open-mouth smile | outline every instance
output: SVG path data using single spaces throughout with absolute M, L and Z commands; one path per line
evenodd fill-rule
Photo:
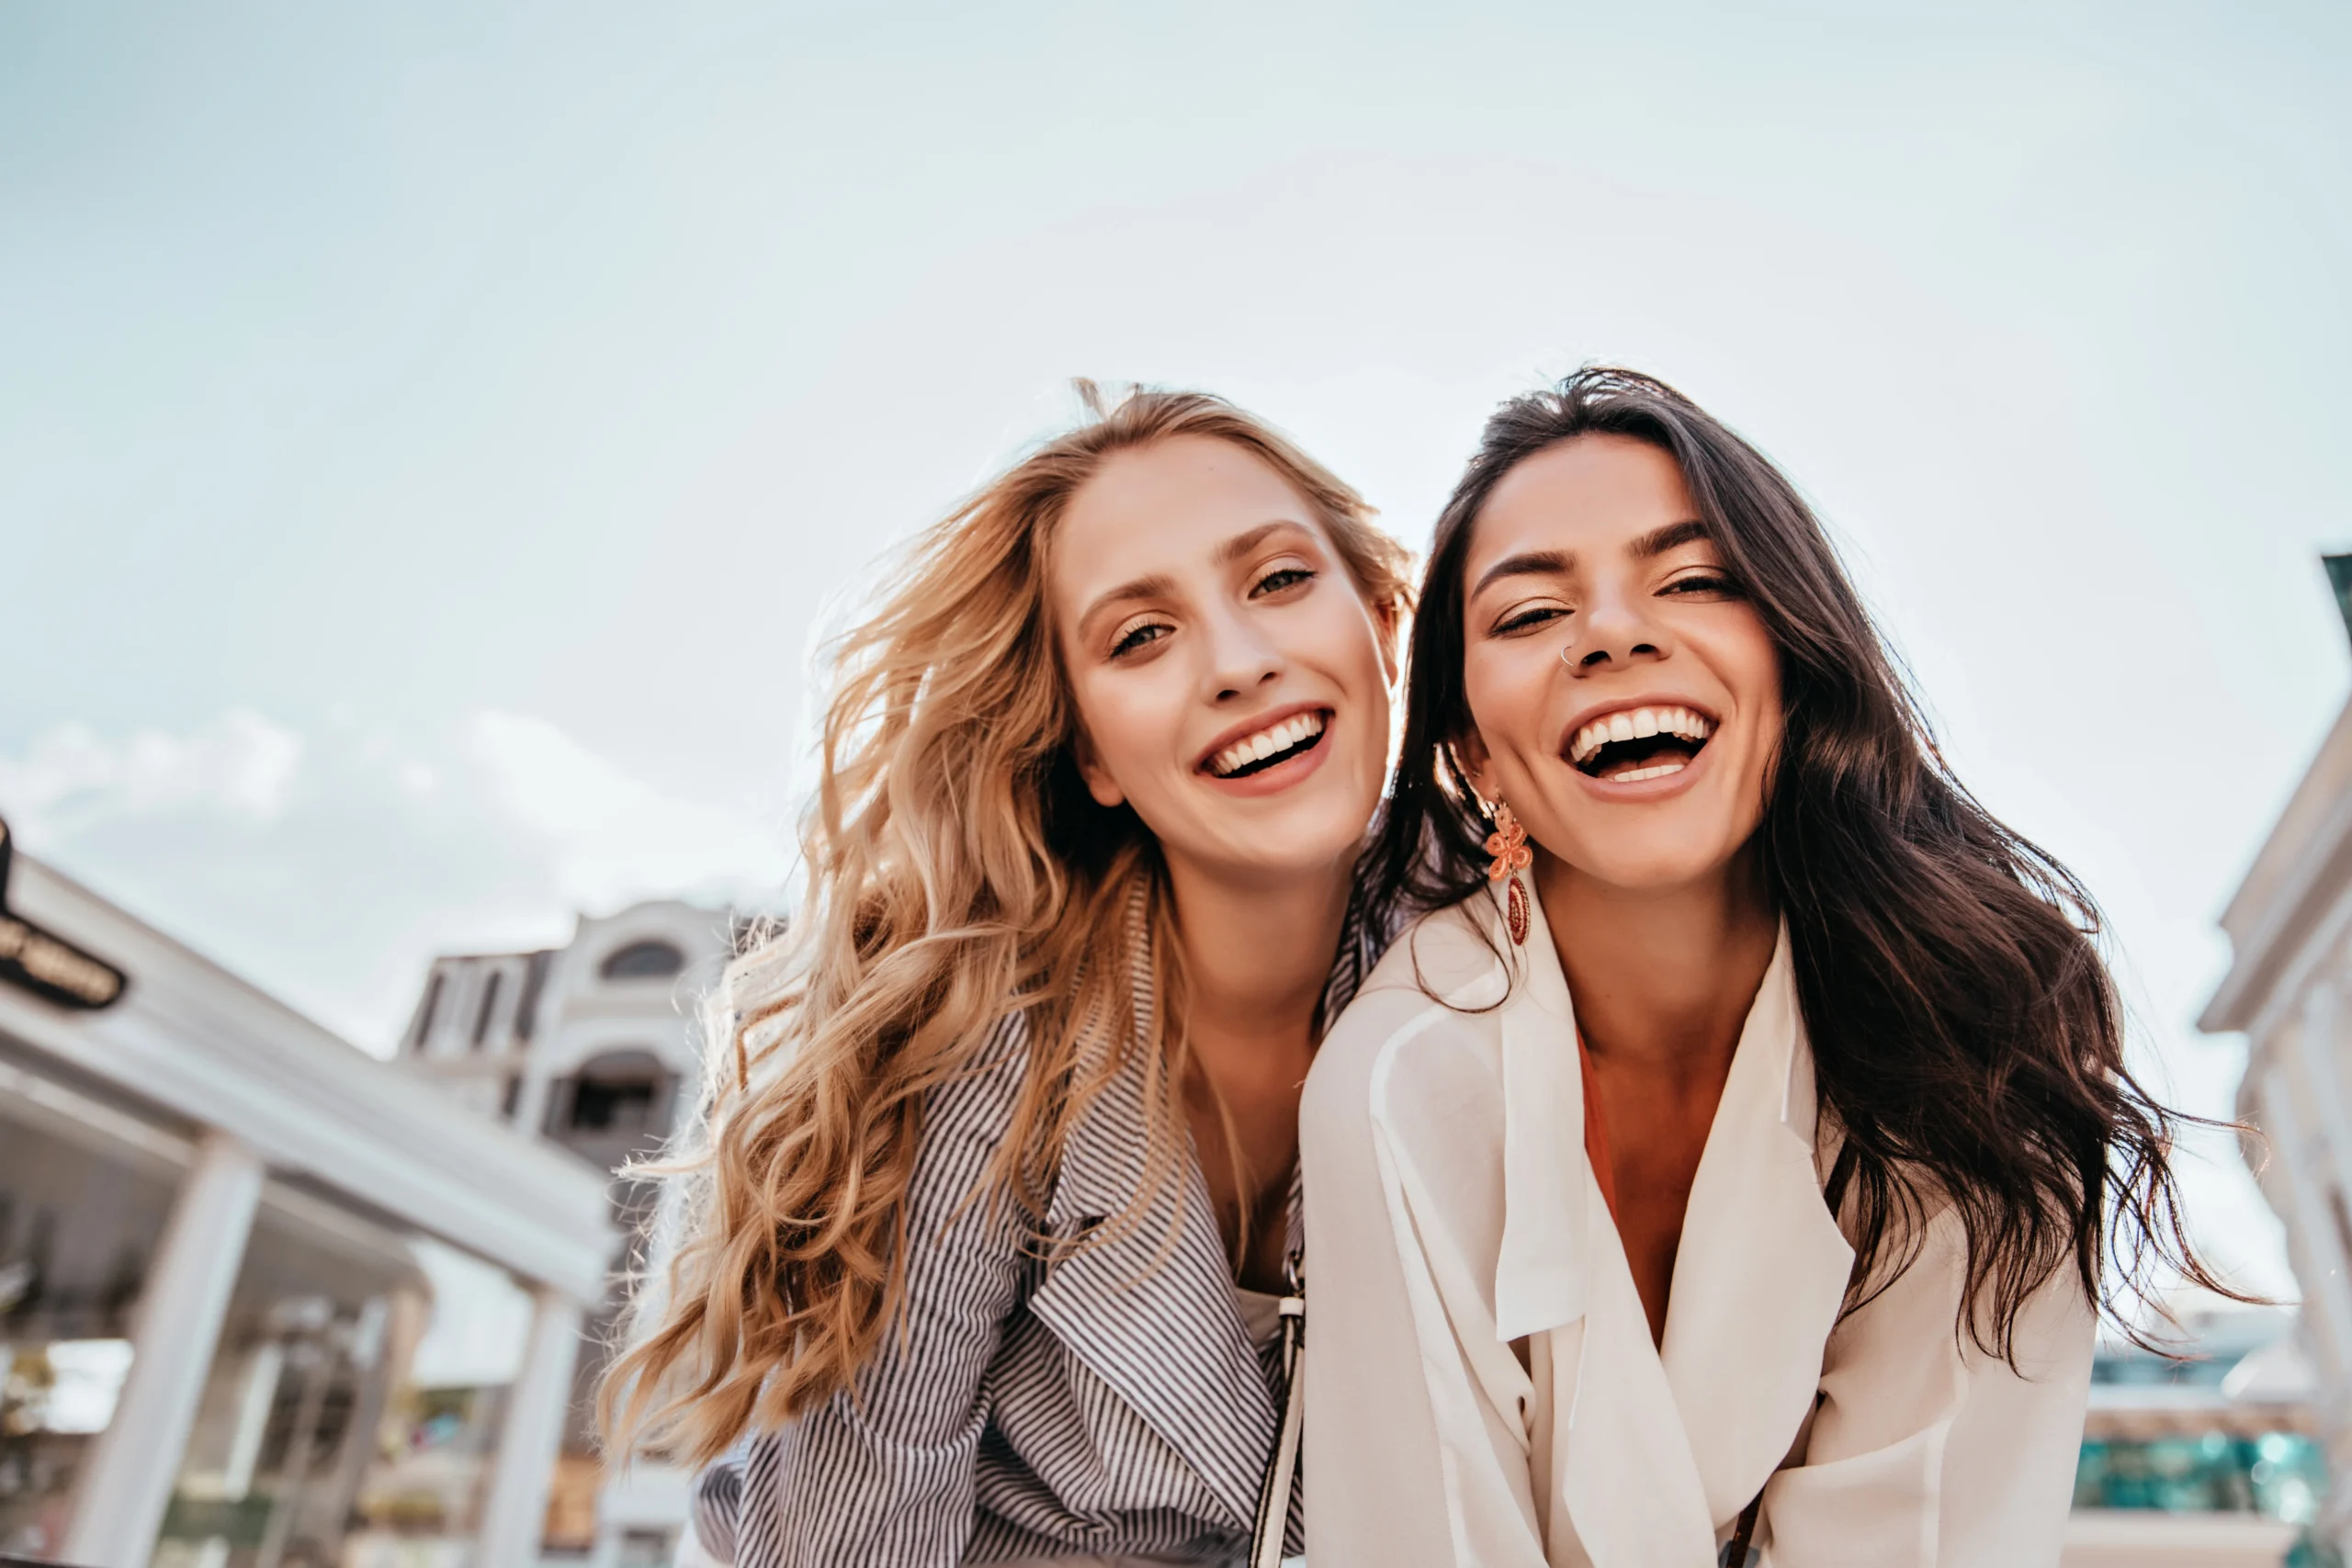
M 1572 765 L 1589 777 L 1617 784 L 1632 784 L 1678 773 L 1695 761 L 1717 728 L 1715 719 L 1689 707 L 1672 704 L 1652 704 L 1620 709 L 1596 717 L 1573 731 L 1564 754 Z
M 1322 741 L 1332 717 L 1329 709 L 1310 709 L 1288 714 L 1214 750 L 1201 764 L 1202 771 L 1217 779 L 1236 779 L 1253 776 L 1310 753 Z

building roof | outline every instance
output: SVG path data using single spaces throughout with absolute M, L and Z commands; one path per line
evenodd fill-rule
M 2211 1033 L 2250 1028 L 2352 881 L 2352 704 L 2346 704 L 2280 816 L 2220 920 L 2233 943 L 2233 964 L 2199 1020 L 2199 1027 Z
M 8 888 L 11 908 L 129 974 L 130 986 L 118 1004 L 100 1011 L 71 1012 L 14 989 L 0 988 L 0 1045 L 11 1042 L 103 1094 L 184 1129 L 220 1128 L 251 1145 L 273 1169 L 435 1236 L 584 1303 L 599 1300 L 616 1238 L 608 1213 L 604 1177 L 533 1138 L 453 1109 L 436 1089 L 364 1053 L 291 1008 L 41 863 L 18 852 Z

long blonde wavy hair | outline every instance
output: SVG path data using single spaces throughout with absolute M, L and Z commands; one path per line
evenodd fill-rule
M 1152 1088 L 1146 1182 L 1124 1223 L 1132 1224 L 1185 1172 L 1187 1050 L 1180 1026 L 1182 985 L 1156 842 L 1129 807 L 1102 808 L 1087 795 L 1072 756 L 1079 726 L 1059 660 L 1047 588 L 1051 537 L 1072 496 L 1110 456 L 1183 434 L 1225 440 L 1270 464 L 1312 505 L 1362 594 L 1391 626 L 1408 605 L 1407 558 L 1357 493 L 1261 421 L 1213 395 L 1140 389 L 1108 401 L 1081 381 L 1088 420 L 1035 450 L 911 543 L 868 617 L 831 646 L 834 692 L 822 721 L 820 782 L 799 829 L 808 885 L 797 916 L 737 957 L 712 1003 L 705 1102 L 689 1148 L 660 1169 L 684 1185 L 685 1221 L 662 1288 L 641 1290 L 598 1399 L 608 1450 L 708 1463 L 747 1429 L 775 1426 L 848 1388 L 899 1312 L 908 1199 L 927 1094 L 975 1068 L 995 1026 L 1015 1010 L 1029 1013 L 1029 1058 L 1016 1110 L 976 1201 L 1016 1203 L 1041 1223 L 1065 1133 L 1131 1054 L 1141 1051 Z M 1139 1039 L 1131 976 L 1145 944 L 1161 1007 Z

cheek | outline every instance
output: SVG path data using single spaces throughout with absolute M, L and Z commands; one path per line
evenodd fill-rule
M 1757 732 L 1769 747 L 1778 744 L 1783 710 L 1779 653 L 1759 621 L 1747 629 L 1737 653 L 1741 705 L 1756 716 Z
M 1114 676 L 1100 673 L 1074 683 L 1072 695 L 1079 718 L 1089 741 L 1096 765 L 1129 792 L 1145 784 L 1156 769 L 1165 764 L 1176 720 L 1160 689 L 1166 683 L 1154 671 L 1121 671 Z
M 1385 684 L 1385 663 L 1379 630 L 1371 612 L 1348 591 L 1319 594 L 1286 614 L 1279 637 L 1284 653 L 1292 661 L 1353 682 L 1368 677 L 1377 682 Z
M 1725 648 L 1721 667 L 1734 686 L 1734 694 L 1742 712 L 1751 716 L 1747 728 L 1752 740 L 1744 768 L 1754 793 L 1759 795 L 1768 787 L 1771 763 L 1782 742 L 1784 715 L 1779 654 L 1760 621 L 1752 615 Z
M 1512 649 L 1489 646 L 1472 649 L 1464 660 L 1464 696 L 1474 723 L 1492 750 L 1541 748 L 1539 730 L 1547 691 L 1548 674 L 1542 660 L 1528 658 Z

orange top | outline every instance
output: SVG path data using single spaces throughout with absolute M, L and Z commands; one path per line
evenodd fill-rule
M 1613 1176 L 1613 1163 L 1606 1122 L 1591 1060 L 1579 1031 L 1577 1043 L 1584 1103 L 1584 1145 L 1602 1196 L 1614 1222 L 1617 1217 L 1617 1201 Z

